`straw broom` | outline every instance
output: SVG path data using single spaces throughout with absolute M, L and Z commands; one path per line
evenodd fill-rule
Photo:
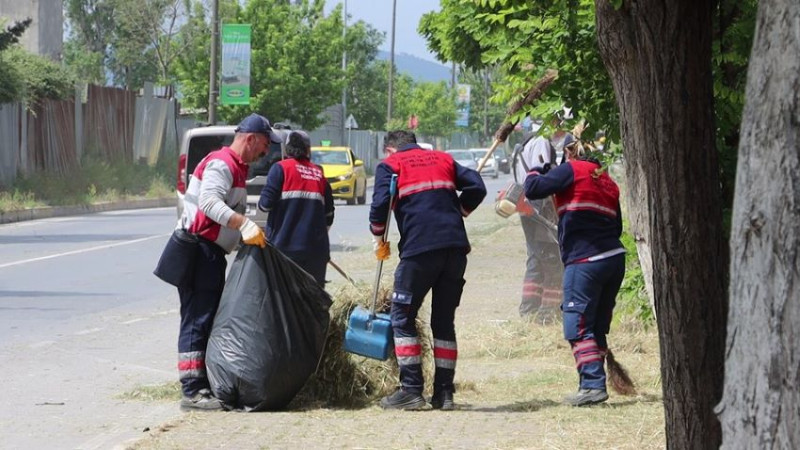
M 539 79 L 523 97 L 512 104 L 506 112 L 506 118 L 512 117 L 520 111 L 524 107 L 531 104 L 542 96 L 546 88 L 554 82 L 558 75 L 558 71 L 549 69 L 542 78 Z M 492 145 L 478 164 L 477 171 L 480 172 L 497 147 L 506 140 L 518 122 L 509 120 L 501 125 L 494 134 L 494 140 Z

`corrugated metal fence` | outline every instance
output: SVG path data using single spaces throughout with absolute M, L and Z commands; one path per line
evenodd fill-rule
M 28 111 L 19 103 L 0 105 L 0 186 L 11 186 L 18 175 L 26 175 L 38 172 L 67 173 L 80 165 L 81 156 L 86 152 L 108 160 L 117 160 L 155 164 L 164 148 L 176 154 L 180 133 L 194 125 L 193 121 L 176 121 L 176 101 L 152 97 L 152 87 L 148 85 L 144 96 L 138 97 L 134 91 L 90 85 L 85 92 L 77 88 L 75 99 L 66 101 L 44 100 Z
M 0 104 L 0 187 L 12 185 L 18 175 L 26 175 L 39 172 L 67 173 L 79 166 L 82 157 L 86 152 L 108 160 L 117 160 L 155 164 L 161 154 L 176 155 L 181 136 L 185 130 L 199 125 L 194 121 L 177 117 L 175 101 L 153 96 L 153 86 L 147 82 L 142 95 L 121 89 L 90 85 L 84 90 L 77 88 L 75 100 L 63 101 L 45 100 L 28 112 L 21 104 Z M 329 141 L 331 145 L 349 145 L 359 159 L 363 161 L 368 172 L 373 173 L 377 165 L 383 158 L 383 139 L 386 133 L 382 131 L 352 130 L 343 131 L 340 126 L 329 125 L 311 132 L 312 145 L 319 145 L 324 141 Z M 420 142 L 430 142 L 438 149 L 477 147 L 477 141 L 469 134 L 456 134 L 448 139 L 419 136 Z

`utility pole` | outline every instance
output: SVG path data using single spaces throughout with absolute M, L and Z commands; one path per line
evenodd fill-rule
M 394 67 L 395 37 L 396 9 L 396 0 L 393 0 L 392 19 L 391 39 L 390 50 L 390 62 L 388 86 L 388 102 L 386 126 L 388 128 L 393 112 L 393 89 Z
M 218 13 L 219 7 L 218 0 L 212 0 L 211 23 L 212 27 L 211 48 L 211 55 L 209 79 L 209 94 L 208 117 L 208 121 L 210 125 L 215 125 L 217 121 L 216 116 L 217 96 L 218 92 L 217 85 L 217 52 L 219 40 L 219 26 Z
M 483 119 L 483 134 L 485 139 L 488 139 L 489 135 L 488 115 L 488 111 L 489 81 L 489 70 L 488 66 L 484 68 L 484 88 L 483 99 L 484 101 L 483 110 L 484 115 Z
M 347 55 L 346 51 L 347 47 L 346 39 L 347 25 L 347 0 L 344 0 L 343 21 L 343 31 L 342 36 L 343 42 L 342 65 L 342 72 L 344 81 L 342 91 L 342 132 L 344 135 L 346 116 L 347 118 L 347 71 L 346 73 L 347 65 Z M 348 146 L 349 144 L 349 132 L 348 134 Z

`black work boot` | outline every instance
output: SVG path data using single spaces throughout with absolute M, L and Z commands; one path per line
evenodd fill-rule
M 455 409 L 453 398 L 453 392 L 446 390 L 442 390 L 438 391 L 435 391 L 432 397 L 430 402 L 433 409 L 440 409 L 444 411 L 449 411 Z
M 598 389 L 579 389 L 576 393 L 566 396 L 564 400 L 569 405 L 578 407 L 601 403 L 606 401 L 608 397 L 606 390 Z
M 181 410 L 203 410 L 207 411 L 218 410 L 222 410 L 223 406 L 220 400 L 214 397 L 209 389 L 205 388 L 200 390 L 194 396 L 183 396 L 183 397 L 180 403 Z
M 383 409 L 417 410 L 424 409 L 427 405 L 423 397 L 419 394 L 404 391 L 401 387 L 392 394 L 381 399 L 380 404 Z

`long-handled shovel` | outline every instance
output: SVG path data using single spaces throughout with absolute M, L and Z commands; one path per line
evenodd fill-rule
M 384 361 L 388 358 L 393 345 L 393 332 L 389 314 L 375 313 L 382 270 L 383 261 L 379 259 L 376 272 L 371 308 L 368 310 L 360 306 L 355 307 L 348 320 L 348 328 L 345 334 L 344 345 L 344 351 Z M 390 184 L 390 191 L 389 211 L 383 237 L 384 242 L 387 242 L 391 219 L 397 176 L 393 175 Z

